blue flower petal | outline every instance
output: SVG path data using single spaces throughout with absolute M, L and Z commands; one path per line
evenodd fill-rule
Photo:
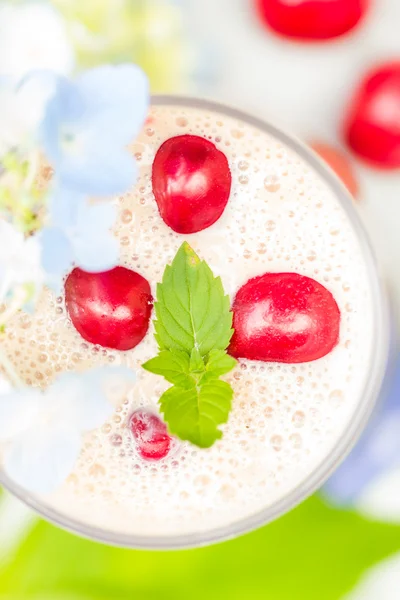
M 85 412 L 84 428 L 89 430 L 100 426 L 115 411 L 111 401 L 118 404 L 125 395 L 127 388 L 136 381 L 136 373 L 125 367 L 99 367 L 88 371 L 80 375 L 88 390 Z M 106 417 L 106 406 L 104 406 L 104 414 L 98 400 L 99 396 L 103 398 L 108 407 L 112 407 L 110 413 L 110 408 L 108 408 L 108 414 Z
M 4 470 L 11 479 L 20 486 L 36 494 L 47 494 L 52 492 L 63 483 L 73 469 L 81 449 L 81 435 L 73 429 L 60 427 L 51 429 L 45 426 L 41 427 L 37 426 L 24 433 L 21 437 L 15 439 L 4 455 Z
M 126 390 L 126 386 L 134 382 L 136 378 L 134 372 L 124 367 L 100 367 L 81 373 L 63 373 L 52 386 L 49 392 L 49 399 L 51 403 L 57 402 L 57 406 L 64 416 L 64 420 L 69 426 L 81 432 L 88 431 L 101 426 L 114 413 L 115 407 L 110 400 L 121 400 Z M 121 393 L 110 394 L 110 386 L 119 387 Z
M 49 208 L 50 220 L 53 227 L 57 227 L 65 229 L 75 226 L 77 221 L 79 212 L 81 205 L 86 204 L 87 196 L 58 186 L 53 189 L 53 190 L 49 200 Z
M 122 193 L 129 189 L 135 181 L 137 170 L 134 160 L 122 149 L 140 130 L 146 115 L 148 104 L 148 84 L 144 73 L 134 65 L 97 67 L 79 76 L 75 85 L 62 77 L 58 77 L 55 93 L 47 105 L 46 112 L 41 128 L 41 137 L 46 154 L 52 162 L 63 186 L 79 193 L 91 195 L 112 195 Z
M 41 130 L 41 125 L 46 114 L 49 103 L 57 92 L 59 79 L 59 75 L 52 71 L 44 69 L 30 71 L 22 78 L 17 85 L 15 91 L 16 97 L 21 107 L 24 107 L 24 120 L 40 134 Z
M 71 239 L 72 240 L 76 264 L 88 272 L 99 272 L 106 271 L 116 266 L 119 260 L 119 244 L 117 240 L 110 231 L 115 222 L 116 216 L 116 206 L 109 202 L 104 202 L 93 204 L 85 203 L 80 205 L 74 233 Z
M 64 77 L 59 76 L 57 80 L 56 89 L 54 94 L 47 105 L 45 115 L 41 125 L 41 138 L 44 149 L 47 156 L 53 163 L 57 171 L 57 166 L 62 163 L 64 154 L 73 142 L 74 136 L 78 134 L 85 121 L 86 107 L 77 87 Z
M 81 433 L 85 432 L 100 426 L 114 413 L 114 407 L 108 400 L 106 396 L 94 379 L 87 378 L 86 373 L 62 373 L 51 387 L 48 393 L 48 400 L 50 404 L 57 403 L 57 407 L 59 411 L 63 416 L 64 423 L 69 427 Z M 96 369 L 100 373 L 103 368 Z
M 88 236 L 92 238 L 96 237 L 96 235 L 101 236 L 108 232 L 114 225 L 117 217 L 117 208 L 111 201 L 103 201 L 95 204 L 87 202 L 80 203 L 77 213 L 75 225 L 78 235 Z
M 149 103 L 149 87 L 148 80 L 145 74 L 138 66 L 131 64 L 123 64 L 118 66 L 107 65 L 97 67 L 85 72 L 75 80 L 77 87 L 88 108 L 88 112 L 91 116 L 96 115 L 100 129 L 108 140 L 112 140 L 120 146 L 125 145 L 133 140 L 140 130 L 147 115 Z
M 41 231 L 39 239 L 41 244 L 42 254 L 42 265 L 47 274 L 51 276 L 58 276 L 62 277 L 72 264 L 74 256 L 72 247 L 69 239 L 61 229 L 56 227 L 46 227 Z
M 82 154 L 73 154 L 65 155 L 57 171 L 62 185 L 74 191 L 96 196 L 110 196 L 124 193 L 134 185 L 137 177 L 137 166 L 132 156 L 125 150 L 110 148 L 106 139 L 97 139 L 96 135 L 91 139 L 87 139 L 85 150 Z
M 392 467 L 398 462 L 400 455 L 400 438 L 399 434 L 400 424 L 400 359 L 398 359 L 395 376 L 384 396 L 377 412 L 356 446 L 346 459 L 335 472 L 324 486 L 324 495 L 335 504 L 342 505 L 352 505 L 357 499 L 366 487 Z
M 24 389 L 23 391 L 6 393 L 0 395 L 0 441 L 8 440 L 28 429 L 32 421 L 38 413 L 40 409 L 40 405 L 41 395 L 39 391 L 34 389 Z
M 110 232 L 99 237 L 81 237 L 74 239 L 73 245 L 76 264 L 84 270 L 88 272 L 103 272 L 111 269 L 118 265 L 119 261 L 119 245 L 118 241 Z

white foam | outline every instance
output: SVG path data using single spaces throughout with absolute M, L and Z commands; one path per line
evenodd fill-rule
M 156 464 L 141 460 L 126 424 L 128 415 L 140 405 L 156 408 L 158 399 L 167 386 L 161 378 L 141 370 L 140 364 L 157 353 L 152 327 L 141 345 L 124 354 L 86 344 L 68 321 L 63 300 L 44 294 L 38 315 L 17 320 L 6 341 L 10 356 L 28 383 L 44 386 L 58 371 L 88 368 L 91 364 L 124 363 L 138 370 L 138 381 L 108 423 L 88 436 L 79 461 L 65 486 L 45 502 L 69 516 L 91 525 L 128 534 L 178 534 L 227 525 L 265 508 L 298 486 L 328 455 L 356 410 L 366 377 L 372 346 L 373 313 L 365 264 L 353 229 L 337 200 L 314 171 L 287 147 L 263 133 L 224 116 L 177 107 L 152 109 L 153 123 L 143 131 L 133 148 L 141 168 L 140 180 L 134 190 L 119 199 L 120 218 L 115 231 L 121 242 L 121 263 L 147 277 L 153 288 L 185 238 L 221 278 L 226 290 L 231 296 L 251 277 L 270 271 L 294 271 L 314 278 L 331 290 L 341 310 L 340 343 L 329 356 L 312 363 L 295 365 L 244 361 L 227 377 L 235 391 L 233 410 L 222 439 L 207 451 L 178 441 L 169 456 Z M 160 218 L 151 188 L 150 173 L 154 153 L 165 138 L 186 132 L 209 137 L 228 157 L 233 178 L 231 198 L 221 219 L 208 230 L 184 237 L 171 231 Z

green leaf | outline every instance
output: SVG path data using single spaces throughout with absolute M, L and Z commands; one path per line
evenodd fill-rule
M 232 370 L 237 364 L 237 360 L 230 356 L 225 351 L 217 350 L 212 350 L 209 354 L 206 366 L 206 371 L 208 375 L 218 377 L 222 375 L 226 374 Z
M 100 600 L 156 600 L 173 598 L 177 600 L 223 600 L 337 600 L 346 596 L 367 570 L 378 562 L 400 550 L 400 525 L 384 524 L 364 519 L 356 513 L 327 507 L 320 498 L 313 496 L 282 517 L 262 528 L 226 542 L 190 550 L 176 550 L 172 552 L 153 552 L 112 547 L 81 538 L 40 520 L 21 536 L 19 543 L 5 561 L 0 561 L 0 599 L 5 600 Z
M 178 350 L 185 351 L 190 355 L 196 347 L 202 357 L 214 349 L 225 350 L 232 336 L 232 316 L 229 297 L 224 294 L 222 283 L 220 277 L 214 278 L 212 271 L 204 261 L 200 261 L 199 257 L 185 241 L 175 257 L 171 265 L 167 266 L 164 273 L 162 282 L 157 287 L 157 301 L 155 305 L 156 319 L 155 323 L 156 339 L 161 350 Z
M 144 369 L 155 374 L 163 376 L 169 382 L 182 387 L 191 387 L 193 383 L 189 376 L 189 372 L 190 360 L 188 354 L 184 352 L 175 350 L 174 352 L 166 350 L 167 351 L 161 351 L 155 358 L 151 359 L 142 365 Z
M 163 377 L 174 385 L 163 394 L 159 401 L 171 433 L 200 447 L 209 447 L 223 435 L 218 426 L 227 421 L 231 407 L 233 391 L 229 384 L 219 380 L 220 376 L 229 372 L 236 364 L 235 360 L 227 355 L 225 350 L 233 333 L 229 297 L 224 294 L 221 278 L 215 277 L 207 264 L 201 260 L 186 241 L 178 251 L 171 265 L 166 266 L 162 281 L 157 287 L 155 335 L 160 350 L 159 355 L 142 365 L 146 370 Z
M 202 357 L 198 349 L 199 348 L 193 348 L 190 358 L 190 371 L 194 373 L 203 373 L 205 369 L 205 365 Z
M 208 448 L 218 439 L 222 438 L 222 432 L 218 429 L 219 425 L 224 423 L 228 420 L 233 394 L 231 386 L 226 382 L 218 380 L 211 380 L 188 389 L 175 386 L 167 390 L 160 398 L 161 409 L 168 424 L 170 432 L 183 440 L 187 440 L 202 448 Z

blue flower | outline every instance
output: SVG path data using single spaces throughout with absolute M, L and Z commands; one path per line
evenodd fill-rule
M 363 492 L 382 475 L 400 462 L 400 357 L 397 362 L 394 378 L 385 394 L 381 397 L 381 402 L 374 417 L 358 443 L 344 462 L 330 478 L 324 488 L 324 493 L 334 504 L 343 505 L 355 505 Z
M 47 106 L 44 118 L 41 125 L 41 138 L 44 150 L 56 173 L 57 178 L 64 187 L 83 194 L 108 196 L 125 192 L 134 184 L 137 174 L 137 168 L 133 158 L 126 149 L 126 145 L 133 140 L 140 130 L 145 119 L 149 101 L 148 83 L 145 74 L 136 66 L 127 64 L 116 66 L 101 66 L 90 70 L 77 77 L 74 83 L 63 77 L 56 77 L 55 91 Z
M 121 401 L 128 385 L 135 381 L 135 373 L 123 367 L 102 367 L 83 373 L 64 373 L 44 392 L 29 387 L 18 391 L 5 390 L 0 397 L 0 441 L 6 443 L 3 458 L 3 466 L 8 477 L 20 486 L 36 494 L 49 494 L 62 484 L 74 467 L 82 447 L 82 437 L 84 433 L 99 427 L 112 415 L 115 409 L 114 404 Z
M 119 245 L 111 230 L 116 218 L 116 206 L 109 202 L 90 203 L 89 199 L 84 195 L 69 191 L 63 188 L 57 188 L 49 199 L 50 219 L 50 225 L 42 230 L 40 234 L 42 265 L 47 275 L 47 284 L 58 290 L 65 274 L 75 265 L 89 272 L 101 272 L 109 270 L 118 264 L 119 254 Z

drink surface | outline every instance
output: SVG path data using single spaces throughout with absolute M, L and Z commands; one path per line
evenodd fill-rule
M 153 293 L 167 263 L 171 262 L 182 242 L 186 239 L 202 259 L 206 260 L 215 274 L 221 276 L 225 291 L 232 297 L 249 278 L 269 272 L 296 272 L 321 282 L 334 296 L 341 312 L 340 342 L 325 358 L 300 365 L 242 360 L 226 378 L 234 389 L 233 409 L 227 424 L 223 426 L 223 438 L 206 450 L 175 440 L 167 457 L 156 462 L 143 459 L 127 426 L 130 415 L 141 406 L 157 411 L 157 400 L 168 386 L 162 378 L 142 370 L 141 364 L 158 353 L 151 326 L 142 343 L 126 353 L 105 349 L 84 341 L 70 322 L 63 298 L 55 298 L 49 291 L 44 294 L 36 314 L 14 318 L 4 345 L 19 374 L 31 385 L 46 386 L 60 371 L 85 369 L 100 364 L 125 364 L 137 371 L 137 381 L 115 411 L 113 417 L 98 430 L 87 434 L 79 461 L 65 485 L 42 501 L 71 519 L 114 532 L 136 535 L 175 535 L 223 527 L 265 509 L 300 485 L 327 457 L 349 423 L 363 394 L 372 347 L 373 313 L 367 270 L 356 234 L 338 200 L 316 172 L 295 153 L 268 134 L 225 115 L 178 106 L 155 106 L 151 111 L 151 119 L 132 147 L 140 168 L 140 177 L 134 189 L 117 200 L 121 211 L 115 230 L 121 245 L 121 264 L 140 273 L 150 282 Z M 156 151 L 167 138 L 188 133 L 208 138 L 227 156 L 232 175 L 232 190 L 224 214 L 208 229 L 187 236 L 173 232 L 162 220 L 152 193 L 151 168 Z

